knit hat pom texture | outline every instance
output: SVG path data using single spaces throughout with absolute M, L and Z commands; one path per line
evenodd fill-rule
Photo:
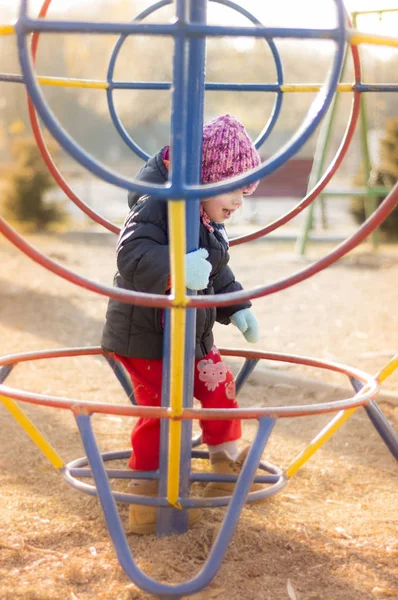
M 203 133 L 202 168 L 202 183 L 215 183 L 242 174 L 251 169 L 258 166 L 261 162 L 260 156 L 242 124 L 233 116 L 226 114 L 215 119 L 204 126 Z M 241 189 L 244 195 L 248 195 L 253 193 L 260 182 L 256 181 Z

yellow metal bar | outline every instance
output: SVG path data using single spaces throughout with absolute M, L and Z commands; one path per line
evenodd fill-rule
M 345 83 L 341 83 L 336 86 L 336 90 L 339 92 L 352 92 L 353 90 L 354 85 L 353 84 Z
M 359 407 L 355 407 L 350 409 L 340 411 L 330 422 L 291 463 L 287 469 L 286 474 L 288 478 L 289 478 L 296 474 L 303 464 L 308 461 L 311 456 L 336 432 L 339 427 L 345 423 L 348 419 Z M 398 353 L 375 375 L 375 379 L 382 382 L 398 368 Z M 367 386 L 361 391 L 366 392 L 367 390 Z
M 340 411 L 328 424 L 292 462 L 287 469 L 286 472 L 287 477 L 290 478 L 298 472 L 298 471 L 309 459 L 339 428 L 359 407 L 355 407 L 347 410 Z
M 15 33 L 15 26 L 13 25 L 0 25 L 0 36 L 2 36 L 11 35 Z
M 377 14 L 379 15 L 385 13 L 398 12 L 398 8 L 388 8 L 386 9 L 363 10 L 355 11 L 351 12 L 351 14 L 354 18 L 354 16 L 359 16 L 373 14 Z
M 282 92 L 318 92 L 321 88 L 323 84 L 283 84 L 280 88 Z M 336 86 L 336 91 L 341 92 L 349 92 L 353 91 L 353 84 L 345 83 L 341 83 Z
M 396 354 L 381 370 L 377 373 L 376 378 L 379 382 L 382 382 L 398 368 L 398 354 Z
M 107 82 L 103 81 L 89 80 L 71 79 L 52 77 L 39 76 L 37 79 L 40 84 L 43 85 L 58 87 L 80 88 L 101 89 L 108 89 L 109 85 Z
M 358 45 L 363 43 L 373 45 L 379 45 L 393 47 L 398 47 L 398 38 L 396 38 L 368 33 L 358 32 L 354 30 L 351 30 L 349 38 L 349 43 L 353 45 Z
M 18 405 L 12 400 L 0 395 L 0 399 L 12 415 L 23 428 L 33 441 L 56 469 L 61 470 L 64 466 L 64 462 L 61 458 L 45 438 L 29 419 Z
M 89 80 L 71 79 L 52 77 L 39 76 L 37 79 L 40 84 L 49 86 L 62 87 L 84 88 L 101 89 L 108 89 L 109 85 L 106 81 Z M 280 88 L 282 92 L 316 92 L 320 90 L 323 84 L 283 84 Z M 346 83 L 336 85 L 336 90 L 340 92 L 351 92 L 353 89 L 353 84 Z
M 185 201 L 168 201 L 170 239 L 170 257 L 172 293 L 174 297 L 176 306 L 171 309 L 171 345 L 170 368 L 170 408 L 172 417 L 179 417 L 183 411 L 184 373 L 184 358 L 186 315 L 185 308 L 181 308 L 186 304 L 185 263 L 186 241 Z M 179 493 L 180 458 L 181 448 L 181 421 L 170 420 L 167 495 L 168 502 L 177 508 L 182 508 L 178 501 Z

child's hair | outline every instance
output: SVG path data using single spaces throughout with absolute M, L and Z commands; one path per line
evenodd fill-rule
M 202 176 L 202 183 L 212 183 L 221 181 L 243 173 L 259 165 L 261 161 L 260 157 L 244 126 L 233 116 L 227 114 L 218 117 L 204 126 L 203 133 Z M 243 194 L 248 195 L 254 192 L 258 184 L 257 180 L 242 189 Z

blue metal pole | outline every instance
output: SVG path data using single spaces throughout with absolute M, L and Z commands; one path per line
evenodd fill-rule
M 206 40 L 204 37 L 189 40 L 187 84 L 188 103 L 186 132 L 187 138 L 187 184 L 199 184 L 201 180 L 203 116 L 204 98 Z M 193 407 L 196 334 L 196 309 L 187 309 L 184 364 L 185 376 L 184 407 Z M 189 497 L 191 464 L 192 428 L 192 421 L 185 421 L 182 426 L 181 476 L 181 497 Z M 199 248 L 200 212 L 200 198 L 186 203 L 186 247 L 188 253 Z M 190 21 L 197 23 L 206 23 L 207 15 L 207 0 L 190 0 Z M 188 294 L 197 294 L 188 290 Z
M 205 41 L 202 37 L 188 41 L 188 57 L 185 76 L 185 85 L 187 101 L 186 123 L 185 127 L 186 145 L 185 182 L 199 185 L 201 179 L 202 132 L 203 126 L 204 87 L 205 73 Z M 185 340 L 184 365 L 185 380 L 184 395 L 184 407 L 189 408 L 193 406 L 193 393 L 196 321 L 196 309 L 188 309 L 187 314 Z M 180 475 L 180 494 L 182 498 L 189 497 L 191 467 L 192 421 L 184 421 L 182 425 L 182 433 Z M 160 509 L 157 531 L 159 535 L 175 533 L 184 533 L 188 528 L 188 510 Z M 197 250 L 199 243 L 199 235 L 200 217 L 199 213 L 200 199 L 195 199 L 186 203 L 186 246 L 187 252 Z M 207 0 L 191 0 L 189 8 L 189 18 L 191 22 L 206 23 L 206 10 Z M 166 460 L 161 463 L 161 481 L 160 492 L 164 496 L 166 492 L 163 476 Z M 174 149 L 171 158 L 175 167 L 176 155 Z M 162 458 L 167 455 L 166 445 L 161 452 Z M 169 427 L 167 422 L 163 426 L 163 432 Z
M 204 578 L 205 573 L 210 580 L 214 578 L 220 567 L 232 535 L 236 528 L 242 509 L 244 505 L 257 470 L 262 454 L 276 421 L 275 419 L 265 418 L 259 419 L 259 427 L 257 433 L 244 464 L 217 537 L 213 545 L 207 560 L 205 567 L 199 575 Z
M 125 370 L 123 366 L 110 355 L 106 353 L 104 356 L 123 388 L 128 397 L 128 398 L 133 405 L 136 405 L 134 393 L 131 381 Z
M 6 379 L 11 372 L 14 366 L 15 365 L 7 365 L 0 368 L 0 381 L 1 385 Z
M 337 29 L 324 30 L 288 29 L 281 28 L 208 26 L 200 23 L 188 23 L 179 16 L 184 14 L 185 2 L 177 0 L 178 19 L 174 24 L 114 23 L 67 22 L 62 21 L 52 22 L 40 19 L 34 21 L 28 17 L 27 0 L 21 0 L 19 16 L 15 26 L 21 69 L 28 93 L 47 128 L 64 149 L 89 170 L 108 182 L 126 189 L 147 194 L 154 194 L 163 198 L 197 198 L 198 193 L 203 198 L 207 198 L 243 187 L 273 172 L 299 151 L 318 126 L 331 103 L 340 74 L 346 41 L 345 18 L 343 0 L 335 0 L 337 12 Z M 185 167 L 183 163 L 179 166 L 177 156 L 182 160 L 186 159 L 181 151 L 181 145 L 185 143 L 185 138 L 182 134 L 183 123 L 179 124 L 176 115 L 184 117 L 184 99 L 180 98 L 183 89 L 178 82 L 184 80 L 185 52 L 180 53 L 179 48 L 184 48 L 190 39 L 206 36 L 250 36 L 271 39 L 277 37 L 296 38 L 331 39 L 336 41 L 336 52 L 325 84 L 318 94 L 302 124 L 293 136 L 274 156 L 246 174 L 232 180 L 204 186 L 184 184 L 180 174 Z M 177 170 L 171 178 L 170 186 L 149 183 L 127 178 L 107 168 L 85 152 L 61 126 L 48 106 L 35 76 L 35 72 L 27 37 L 32 31 L 77 32 L 117 34 L 169 35 L 175 37 L 176 56 L 180 57 L 174 61 L 173 100 L 173 113 L 175 124 L 172 128 L 175 147 L 173 151 Z M 175 91 L 177 82 L 180 90 Z
M 175 38 L 173 62 L 172 114 L 171 117 L 171 150 L 169 179 L 180 186 L 186 183 L 187 139 L 186 131 L 187 115 L 187 70 L 186 51 L 187 41 L 184 29 L 187 14 L 185 0 L 176 0 L 176 11 L 177 21 L 180 28 Z M 157 534 L 159 536 L 185 532 L 188 528 L 188 511 L 160 507 L 158 511 Z M 170 317 L 168 313 L 165 322 L 163 357 L 163 375 L 162 406 L 170 406 L 170 392 L 169 388 L 171 340 Z M 166 496 L 167 488 L 167 466 L 169 427 L 169 423 L 162 422 L 161 429 L 160 463 L 159 496 Z M 190 483 L 185 482 L 181 487 L 180 496 L 185 495 Z M 184 445 L 184 440 L 182 436 L 182 449 Z
M 171 333 L 170 329 L 170 310 L 165 310 L 164 317 L 164 344 L 163 357 L 162 380 L 162 406 L 166 407 L 170 406 L 170 337 Z M 162 419 L 160 426 L 160 450 L 159 473 L 159 496 L 165 497 L 167 492 L 168 453 L 169 419 Z M 167 507 L 160 507 L 157 512 L 157 527 L 156 531 L 158 536 L 167 535 L 171 535 L 173 532 L 172 520 L 175 513 L 180 511 Z
M 373 424 L 377 431 L 396 460 L 398 460 L 398 436 L 391 424 L 374 400 L 370 400 L 368 404 L 364 407 L 370 420 Z M 350 381 L 355 391 L 358 392 L 363 388 L 363 384 L 356 379 L 350 378 Z
M 220 530 L 209 555 L 201 571 L 190 580 L 180 584 L 172 585 L 161 583 L 150 578 L 138 568 L 132 556 L 112 492 L 102 459 L 92 429 L 89 415 L 80 414 L 75 417 L 91 468 L 108 529 L 116 550 L 121 565 L 129 578 L 140 588 L 149 593 L 171 600 L 178 600 L 182 596 L 192 595 L 207 586 L 216 575 L 224 556 L 238 521 L 239 516 L 246 499 L 260 461 L 262 453 L 275 423 L 275 419 L 264 418 L 260 419 L 257 433 L 245 462 Z M 142 503 L 155 499 L 139 498 Z M 284 482 L 280 481 L 279 487 L 283 486 Z
M 235 380 L 236 394 L 238 394 L 243 386 L 247 379 L 254 370 L 256 366 L 260 359 L 246 359 L 237 376 Z

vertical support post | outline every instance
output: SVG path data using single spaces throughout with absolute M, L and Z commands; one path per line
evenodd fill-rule
M 199 184 L 201 180 L 203 118 L 204 96 L 206 39 L 202 37 L 189 40 L 188 49 L 188 59 L 187 90 L 188 98 L 186 131 L 187 139 L 187 184 Z M 186 321 L 185 351 L 184 360 L 185 384 L 184 395 L 184 407 L 189 408 L 193 407 L 196 334 L 196 309 L 187 309 Z M 181 463 L 180 470 L 181 496 L 188 497 L 190 484 L 192 434 L 192 421 L 188 420 L 182 423 Z M 200 215 L 200 198 L 186 201 L 186 251 L 190 252 L 198 249 L 199 243 Z M 189 14 L 190 22 L 205 24 L 207 20 L 207 0 L 190 0 Z M 188 291 L 189 296 L 196 292 Z
M 186 137 L 185 133 L 186 119 L 186 42 L 182 28 L 174 40 L 173 71 L 172 100 L 171 127 L 171 149 L 169 177 L 175 184 L 180 185 L 185 181 L 186 163 Z M 172 333 L 170 324 L 171 318 L 170 311 L 167 309 L 165 317 L 162 380 L 162 406 L 170 407 L 171 401 L 170 387 L 171 383 L 170 379 L 171 361 L 170 363 Z M 159 489 L 159 496 L 166 496 L 168 485 L 168 453 L 170 433 L 170 423 L 163 420 L 161 424 Z M 158 511 L 157 536 L 175 534 L 174 521 L 180 511 L 175 509 L 161 507 Z M 179 23 L 182 27 L 186 20 L 186 0 L 176 0 L 176 16 Z M 172 240 L 169 232 L 169 244 L 171 248 Z
M 205 56 L 205 38 L 190 39 L 187 43 L 182 34 L 176 41 L 174 61 L 174 76 L 172 130 L 172 153 L 171 157 L 173 174 L 179 181 L 195 184 L 200 183 L 201 175 Z M 184 358 L 183 363 L 184 380 L 183 407 L 193 407 L 193 389 L 196 323 L 196 309 L 187 309 L 186 313 Z M 190 482 L 192 422 L 185 421 L 180 425 L 181 429 L 180 482 L 179 496 L 186 498 L 189 494 Z M 171 508 L 161 508 L 158 512 L 157 535 L 167 535 L 186 532 L 188 526 L 188 514 L 186 510 L 178 510 Z M 199 230 L 200 218 L 199 211 L 200 199 L 186 201 L 186 252 L 197 250 L 199 243 Z M 173 425 L 164 421 L 161 426 L 162 435 L 160 469 L 160 494 L 165 496 L 167 471 L 167 433 Z M 206 23 L 207 0 L 189 0 L 189 18 L 191 22 Z M 170 352 L 170 328 L 168 315 L 166 316 L 163 376 L 163 381 L 170 379 L 170 373 L 166 375 L 167 363 L 166 355 Z M 186 8 L 183 0 L 177 3 L 177 17 L 181 23 L 186 19 Z M 168 406 L 170 400 L 164 392 L 162 404 Z M 188 47 L 187 64 L 183 63 L 187 45 Z M 179 78 L 180 86 L 176 85 L 176 78 Z M 163 393 L 167 386 L 163 385 Z M 183 141 L 181 135 L 185 136 Z
M 369 184 L 369 180 L 372 168 L 369 149 L 368 136 L 368 128 L 367 106 L 364 94 L 362 92 L 360 102 L 360 135 L 365 181 L 366 194 L 364 204 L 365 214 L 366 220 L 373 213 L 376 207 L 376 197 L 371 192 L 371 187 Z M 377 230 L 375 230 L 371 233 L 370 237 L 373 249 L 376 249 L 378 245 L 378 237 Z M 353 25 L 354 29 L 357 29 L 357 19 L 358 13 L 353 13 Z
M 178 418 L 182 415 L 183 409 L 184 383 L 184 367 L 186 320 L 185 256 L 186 252 L 185 226 L 186 222 L 185 209 L 185 202 L 178 200 L 169 200 L 169 234 L 171 277 L 171 292 L 174 297 L 176 305 L 171 309 L 171 332 L 170 357 L 170 413 L 173 418 L 169 424 L 168 457 L 167 488 L 167 498 L 170 505 L 182 510 L 179 500 L 180 490 L 181 437 L 182 423 Z
M 163 354 L 162 377 L 162 407 L 168 407 L 170 402 L 170 338 L 171 334 L 170 327 L 170 310 L 166 309 L 164 315 L 164 341 Z M 169 419 L 162 419 L 160 425 L 160 451 L 159 474 L 159 496 L 166 497 L 167 487 L 168 448 L 169 426 Z M 159 507 L 157 511 L 157 527 L 156 531 L 158 536 L 173 534 L 172 521 L 173 515 L 179 512 L 175 509 L 163 507 Z
M 307 193 L 314 187 L 321 177 L 325 166 L 327 152 L 338 104 L 339 94 L 336 92 L 327 118 L 320 131 L 315 152 L 313 164 L 310 175 L 307 189 Z M 301 256 L 305 255 L 306 248 L 310 233 L 313 227 L 313 218 L 316 200 L 310 204 L 306 213 L 306 217 L 300 234 L 296 243 L 296 250 Z M 340 77 L 341 82 L 346 70 L 348 54 L 346 49 Z M 321 195 L 322 202 L 327 194 Z

